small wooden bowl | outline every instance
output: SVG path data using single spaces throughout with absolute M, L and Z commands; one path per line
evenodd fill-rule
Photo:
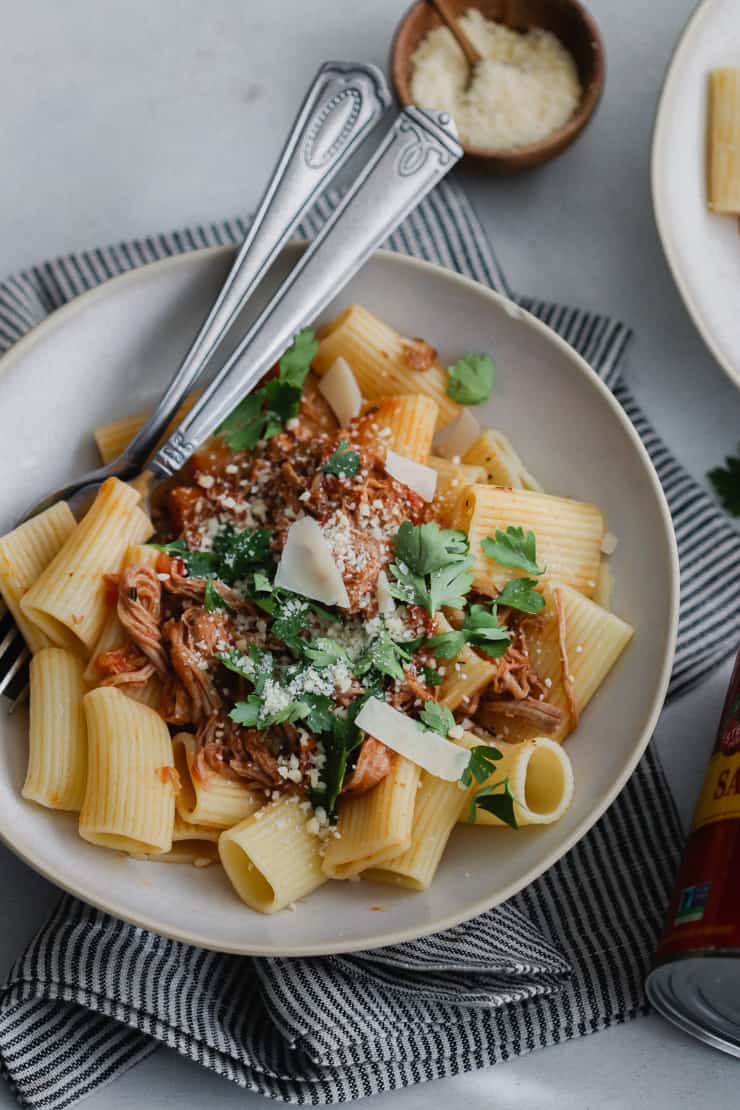
M 605 54 L 600 34 L 592 17 L 577 0 L 448 0 L 458 17 L 468 8 L 475 7 L 487 18 L 519 31 L 541 28 L 552 32 L 573 56 L 583 91 L 580 103 L 575 113 L 564 126 L 538 142 L 511 149 L 493 149 L 465 146 L 465 162 L 498 174 L 513 174 L 542 164 L 557 156 L 573 142 L 587 125 L 597 106 L 605 81 Z M 405 106 L 413 103 L 410 92 L 410 60 L 420 41 L 428 32 L 441 24 L 438 14 L 426 0 L 422 0 L 412 6 L 397 29 L 391 52 L 392 77 L 398 99 Z

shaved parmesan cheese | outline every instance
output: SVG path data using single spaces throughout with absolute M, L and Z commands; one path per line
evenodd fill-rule
M 481 426 L 468 408 L 464 407 L 458 416 L 453 421 L 438 432 L 433 441 L 433 452 L 450 460 L 457 456 L 462 457 L 473 443 L 481 435 Z
M 395 452 L 389 448 L 386 455 L 385 464 L 385 470 L 392 477 L 406 485 L 428 502 L 432 502 L 436 490 L 437 474 L 434 469 L 409 459 Z
M 382 569 L 378 574 L 376 586 L 376 596 L 379 612 L 385 615 L 391 615 L 395 610 L 395 602 L 389 588 L 389 580 L 385 572 Z
M 362 395 L 351 367 L 344 358 L 338 357 L 327 372 L 321 379 L 318 387 L 334 412 L 341 427 L 347 426 L 352 419 L 360 414 L 363 400 Z
M 424 729 L 416 722 L 381 699 L 371 698 L 365 703 L 355 721 L 359 728 L 432 775 L 445 781 L 458 781 L 469 762 L 469 752 L 435 733 Z
M 618 545 L 618 539 L 614 533 L 607 531 L 603 537 L 601 545 L 601 552 L 606 555 L 610 555 L 614 553 Z
M 349 599 L 343 579 L 335 562 L 330 548 L 319 525 L 313 518 L 307 516 L 299 519 L 290 526 L 275 577 L 275 585 L 289 590 L 304 597 L 330 605 L 349 608 Z

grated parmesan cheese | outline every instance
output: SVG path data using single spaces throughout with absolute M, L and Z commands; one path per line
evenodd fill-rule
M 478 9 L 468 8 L 459 19 L 461 27 L 483 58 L 475 68 L 468 88 L 469 67 L 462 51 L 446 27 L 435 28 L 422 41 L 412 56 L 411 94 L 415 103 L 423 107 L 448 111 L 455 120 L 463 144 L 494 150 L 508 150 L 542 140 L 567 123 L 578 105 L 582 92 L 573 57 L 551 32 L 539 29 L 521 33 L 486 19 Z

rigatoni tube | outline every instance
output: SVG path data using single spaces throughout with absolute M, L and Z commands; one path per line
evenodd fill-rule
M 321 867 L 320 840 L 308 827 L 312 814 L 309 806 L 300 803 L 296 796 L 287 796 L 264 807 L 221 835 L 218 844 L 222 864 L 239 897 L 249 906 L 262 913 L 272 913 L 304 897 L 328 880 Z
M 76 655 L 59 648 L 45 648 L 35 655 L 30 664 L 30 701 L 29 758 L 26 778 L 22 791 L 24 798 L 53 809 L 79 811 L 84 799 L 87 774 L 87 743 L 83 699 L 86 689 L 83 679 L 83 663 Z
M 132 700 L 114 688 L 99 688 L 87 694 L 84 701 L 88 738 L 88 778 L 79 824 L 80 835 L 91 843 L 135 854 L 145 854 L 170 851 L 172 844 L 176 774 L 173 764 L 171 740 L 167 726 L 153 710 Z

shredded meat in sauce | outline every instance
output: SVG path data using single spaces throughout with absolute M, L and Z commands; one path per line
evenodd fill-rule
M 156 512 L 158 531 L 164 541 L 182 538 L 190 551 L 210 552 L 221 529 L 269 528 L 272 557 L 278 560 L 292 522 L 306 514 L 318 521 L 346 586 L 350 604 L 338 620 L 362 624 L 378 615 L 377 576 L 393 559 L 393 538 L 404 520 L 418 525 L 429 519 L 429 507 L 415 492 L 386 474 L 378 406 L 372 406 L 341 432 L 312 375 L 308 375 L 298 419 L 251 451 L 231 451 L 218 437 L 208 442 L 170 484 Z M 155 567 L 133 566 L 110 578 L 116 609 L 125 638 L 123 645 L 102 654 L 94 661 L 104 684 L 137 687 L 161 680 L 160 714 L 169 725 L 192 730 L 199 741 L 195 772 L 203 777 L 216 773 L 268 793 L 305 793 L 317 771 L 320 746 L 309 729 L 286 722 L 261 729 L 239 725 L 229 717 L 230 708 L 253 690 L 246 679 L 224 667 L 218 656 L 234 651 L 246 658 L 252 646 L 284 659 L 287 645 L 271 633 L 271 618 L 239 589 L 220 581 L 214 587 L 221 605 L 207 609 L 208 579 L 188 575 L 186 562 L 176 554 L 161 554 Z M 509 627 L 512 643 L 505 655 L 494 661 L 494 677 L 485 692 L 467 700 L 456 715 L 470 728 L 495 730 L 502 716 L 528 719 L 544 732 L 555 732 L 564 716 L 561 710 L 546 703 L 546 688 L 530 661 L 527 639 L 539 618 L 501 609 L 498 618 Z M 343 792 L 358 795 L 371 789 L 388 775 L 395 755 L 379 740 L 367 736 L 351 756 Z M 424 667 L 437 662 L 421 647 L 413 662 L 404 664 L 404 679 L 393 682 L 384 694 L 391 705 L 416 717 L 435 692 L 426 682 Z M 359 453 L 360 465 L 355 475 L 335 475 L 323 469 L 344 439 Z M 434 621 L 424 609 L 410 605 L 402 608 L 408 639 L 433 635 Z M 404 340 L 406 361 L 421 372 L 436 364 L 436 351 L 421 339 Z M 361 681 L 351 675 L 331 696 L 336 706 L 346 707 L 365 690 Z M 564 632 L 561 626 L 561 655 L 567 672 Z

